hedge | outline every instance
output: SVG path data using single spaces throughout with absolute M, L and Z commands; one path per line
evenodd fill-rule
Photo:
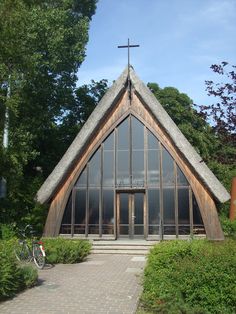
M 206 240 L 180 241 L 163 242 L 157 245 L 151 250 L 145 270 L 144 274 L 143 291 L 141 298 L 141 304 L 142 308 L 154 313 L 205 313 L 236 313 L 236 241 L 228 239 L 224 242 L 210 242 Z
M 46 260 L 47 262 L 52 264 L 63 263 L 65 264 L 70 263 L 77 263 L 83 261 L 88 254 L 90 253 L 91 248 L 91 244 L 88 240 L 72 239 L 74 240 L 58 237 L 60 238 L 44 238 L 42 239 L 44 246 L 46 254 Z
M 16 293 L 27 288 L 34 286 L 37 282 L 38 277 L 38 273 L 36 269 L 30 265 L 20 265 L 17 261 L 15 257 L 13 252 L 14 240 L 8 241 L 0 241 L 0 300 L 3 300 L 9 297 L 13 297 Z

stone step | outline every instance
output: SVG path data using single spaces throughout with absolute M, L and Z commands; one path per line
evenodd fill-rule
M 141 241 L 137 242 L 129 241 L 111 241 L 93 240 L 92 244 L 98 246 L 118 246 L 116 247 L 123 246 L 134 246 L 132 247 L 140 246 L 151 247 L 155 245 L 157 243 L 159 243 L 159 241 Z
M 143 250 L 141 249 L 149 250 L 150 248 L 150 246 L 144 246 L 146 245 L 140 246 L 142 245 L 137 246 L 136 244 L 136 246 L 128 245 L 101 245 L 93 244 L 93 246 L 91 247 L 98 249 L 107 250 L 112 249 L 116 250 L 114 249 L 125 250 Z
M 147 250 L 122 250 L 116 249 L 117 250 L 109 249 L 111 250 L 106 250 L 98 249 L 100 250 L 94 249 L 92 249 L 91 253 L 94 254 L 114 254 L 131 255 L 147 255 L 149 251 Z
M 101 240 L 97 239 L 99 240 L 93 240 L 92 243 L 92 249 L 91 253 L 98 254 L 114 254 L 135 255 L 147 255 L 149 251 L 155 244 L 159 242 L 160 241 L 155 241 L 133 240 L 127 240 L 123 239 L 119 240 Z

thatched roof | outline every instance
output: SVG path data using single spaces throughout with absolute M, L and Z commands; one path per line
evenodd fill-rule
M 84 148 L 107 115 L 115 105 L 117 101 L 126 89 L 126 85 L 128 73 L 127 67 L 121 75 L 107 92 L 96 107 L 68 149 L 60 161 L 46 180 L 37 193 L 37 198 L 38 202 L 43 203 L 49 202 L 57 189 L 70 172 L 74 165 L 74 164 L 82 154 Z M 211 193 L 216 200 L 223 203 L 231 198 L 227 191 L 207 166 L 173 121 L 152 93 L 142 81 L 137 76 L 132 67 L 130 67 L 130 75 L 132 86 L 134 91 L 153 115 L 165 131 L 169 136 L 176 147 L 181 153 L 201 180 Z

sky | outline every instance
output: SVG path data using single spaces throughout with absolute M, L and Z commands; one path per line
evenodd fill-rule
M 172 86 L 178 88 L 180 92 L 186 93 L 197 105 L 208 104 L 213 101 L 207 94 L 205 90 L 205 80 L 212 79 L 219 82 L 220 77 L 212 72 L 210 65 L 224 61 L 236 65 L 236 0 L 98 0 L 97 9 L 90 25 L 89 36 L 89 41 L 87 45 L 86 58 L 78 72 L 79 80 L 78 85 L 89 84 L 92 79 L 96 81 L 107 78 L 110 84 L 117 79 L 127 64 L 127 49 L 118 49 L 117 45 L 126 45 L 129 37 L 131 44 L 139 44 L 140 48 L 131 48 L 131 63 L 140 79 L 145 83 L 152 82 L 158 83 L 161 88 Z

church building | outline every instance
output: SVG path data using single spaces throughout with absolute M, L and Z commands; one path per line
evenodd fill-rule
M 137 76 L 133 68 L 129 65 L 104 96 L 90 116 L 65 154 L 37 193 L 38 202 L 49 205 L 48 215 L 44 231 L 45 236 L 56 236 L 61 235 L 82 238 L 115 240 L 124 238 L 133 239 L 158 240 L 177 238 L 200 237 L 206 237 L 213 240 L 220 240 L 224 238 L 219 220 L 216 205 L 230 200 L 230 195 L 203 161 L 149 89 Z

